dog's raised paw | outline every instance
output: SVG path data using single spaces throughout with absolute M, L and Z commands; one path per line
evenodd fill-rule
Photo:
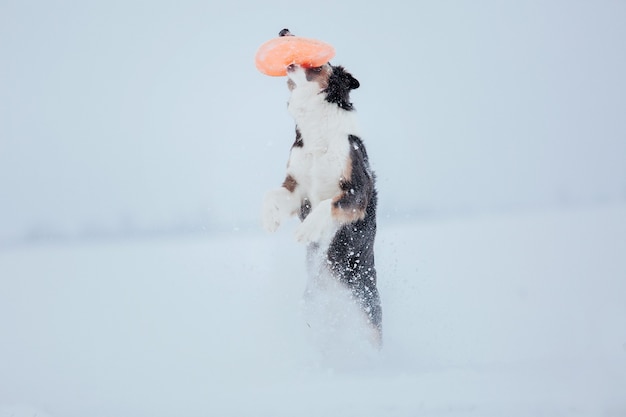
M 261 220 L 262 226 L 264 230 L 271 233 L 276 231 L 280 225 L 281 221 L 281 215 L 280 210 L 275 200 L 274 196 L 268 193 L 265 198 L 263 202 L 262 212 L 261 216 Z
M 331 214 L 331 199 L 323 201 L 316 207 L 313 210 L 297 228 L 295 233 L 295 237 L 298 242 L 305 243 L 318 242 L 328 235 L 330 235 L 334 229 L 334 223 Z
M 318 242 L 321 238 L 323 234 L 323 230 L 319 226 L 305 220 L 305 221 L 298 226 L 295 232 L 295 237 L 297 242 L 304 243 Z

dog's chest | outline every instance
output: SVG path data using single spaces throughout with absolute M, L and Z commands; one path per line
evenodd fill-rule
M 303 146 L 293 148 L 289 162 L 289 170 L 297 181 L 301 189 L 303 196 L 308 198 L 314 206 L 322 200 L 335 197 L 340 190 L 339 185 L 341 180 L 345 179 L 347 166 L 349 158 L 349 143 L 347 138 L 337 137 L 319 141 L 308 140 L 304 136 Z

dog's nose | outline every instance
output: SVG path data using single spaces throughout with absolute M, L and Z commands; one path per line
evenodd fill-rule
M 296 70 L 297 66 L 295 64 L 291 64 L 287 66 L 287 70 L 288 72 L 292 72 Z
M 281 37 L 286 36 L 293 36 L 289 30 L 290 29 L 284 28 L 279 32 L 279 36 Z

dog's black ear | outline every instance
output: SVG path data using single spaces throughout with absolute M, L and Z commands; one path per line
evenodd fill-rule
M 349 85 L 350 89 L 356 89 L 360 87 L 360 85 L 359 81 L 350 74 L 348 73 L 345 74 L 349 77 Z
M 353 75 L 348 72 L 341 66 L 336 66 L 338 67 L 333 67 L 338 74 L 341 79 L 342 84 L 351 90 L 356 89 L 360 87 L 360 83 Z
M 360 84 L 358 80 L 341 66 L 332 66 L 333 71 L 340 80 L 342 85 L 351 90 L 359 88 Z
M 354 89 L 358 88 L 360 85 L 359 81 L 355 78 L 341 66 L 332 66 L 331 64 L 332 70 L 328 80 L 328 87 L 323 91 L 327 94 L 326 101 L 337 104 L 340 107 L 345 110 L 352 110 L 353 107 L 349 100 L 349 92 Z

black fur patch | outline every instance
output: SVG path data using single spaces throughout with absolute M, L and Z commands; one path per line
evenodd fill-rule
M 374 243 L 376 232 L 376 217 L 377 195 L 375 187 L 375 178 L 370 169 L 366 150 L 361 140 L 356 136 L 350 134 L 349 139 L 351 147 L 352 169 L 352 177 L 342 185 L 345 195 L 336 203 L 359 206 L 365 208 L 365 218 L 343 225 L 336 234 L 328 248 L 327 257 L 329 267 L 333 272 L 352 292 L 354 297 L 361 306 L 372 324 L 380 329 L 382 324 L 382 311 L 379 294 L 376 285 L 376 271 L 374 257 Z
M 350 152 L 351 162 L 352 160 L 351 178 L 342 180 L 340 184 L 343 194 L 340 199 L 334 202 L 336 207 L 343 210 L 354 210 L 361 211 L 366 210 L 367 205 L 373 194 L 375 192 L 374 185 L 373 175 L 370 169 L 367 154 L 364 146 L 360 138 L 354 135 L 349 135 L 348 139 L 351 147 Z
M 292 147 L 303 147 L 304 144 L 301 133 L 297 126 L 296 125 L 295 134 L 296 132 L 296 137 Z
M 337 104 L 341 108 L 345 110 L 353 110 L 353 104 L 349 101 L 350 99 L 349 95 L 350 91 L 359 87 L 360 85 L 359 81 L 349 73 L 341 66 L 332 66 L 332 72 L 329 77 L 328 83 L 328 87 L 321 92 L 326 93 L 326 101 Z
M 304 198 L 301 204 L 299 217 L 301 221 L 305 221 L 303 220 L 308 216 L 311 211 L 311 205 L 310 201 L 306 198 Z

